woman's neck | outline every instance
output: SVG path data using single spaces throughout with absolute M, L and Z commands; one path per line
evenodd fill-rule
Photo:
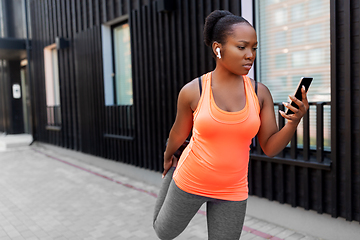
M 216 66 L 216 67 L 212 73 L 212 81 L 213 83 L 216 82 L 216 84 L 231 84 L 239 81 L 243 81 L 243 79 L 241 75 L 237 75 L 230 72 L 226 69 L 224 67 Z

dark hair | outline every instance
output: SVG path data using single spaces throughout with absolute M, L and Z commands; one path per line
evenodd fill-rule
M 247 20 L 240 16 L 235 15 L 228 11 L 224 10 L 215 10 L 207 16 L 205 21 L 204 32 L 204 41 L 207 46 L 211 47 L 214 41 L 219 42 L 217 43 L 225 44 L 226 40 L 226 37 L 232 33 L 232 24 L 242 23 L 249 24 L 247 25 L 252 26 Z

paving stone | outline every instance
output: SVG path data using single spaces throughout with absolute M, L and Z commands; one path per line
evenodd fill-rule
M 5 237 L 1 237 L 0 240 L 13 240 L 8 236 L 3 236 Z
M 321 240 L 321 239 L 316 237 L 310 236 L 306 236 L 300 239 L 301 240 Z
M 257 229 L 258 229 L 263 227 L 267 225 L 269 223 L 262 221 L 258 220 L 256 223 L 249 225 L 247 223 L 243 225 L 248 226 L 252 228 Z
M 252 218 L 247 221 L 244 221 L 244 225 L 250 227 L 255 224 L 259 222 L 261 220 L 259 220 L 255 218 Z
M 267 224 L 257 229 L 257 230 L 262 232 L 267 233 L 269 234 L 271 230 L 275 229 L 277 226 L 273 224 L 269 223 L 267 223 Z
M 18 237 L 11 237 L 12 240 L 27 240 L 21 236 L 16 236 Z
M 241 235 L 241 240 L 250 240 L 256 238 L 257 236 L 251 233 L 247 233 L 246 235 L 242 236 Z
M 290 236 L 285 238 L 285 240 L 299 240 L 305 237 L 305 235 L 299 233 L 295 233 L 291 235 Z
M 275 236 L 279 238 L 284 239 L 288 237 L 293 234 L 294 234 L 294 231 L 286 229 L 285 230 L 280 232 L 281 233 L 276 234 Z
M 269 234 L 275 236 L 280 233 L 286 230 L 284 229 L 286 228 L 283 228 L 278 226 L 274 228 L 267 232 Z

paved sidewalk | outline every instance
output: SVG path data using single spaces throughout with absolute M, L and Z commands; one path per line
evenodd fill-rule
M 152 213 L 158 189 L 153 186 L 101 169 L 61 154 L 57 154 L 37 146 L 14 149 L 0 152 L 0 240 L 11 239 L 16 240 L 55 239 L 53 240 L 72 239 L 76 240 L 97 239 L 109 240 L 114 239 L 157 239 L 152 227 Z M 298 233 L 246 215 L 245 224 L 241 240 L 252 239 L 278 239 L 295 240 L 317 239 L 302 233 Z M 206 217 L 203 209 L 196 215 L 187 228 L 177 239 L 189 240 L 196 239 L 207 239 L 206 228 Z

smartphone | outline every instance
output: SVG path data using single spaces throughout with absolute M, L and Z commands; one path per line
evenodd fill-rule
M 301 101 L 302 101 L 302 94 L 301 89 L 303 85 L 305 88 L 306 93 L 307 92 L 313 79 L 312 77 L 302 77 L 300 80 L 295 92 L 294 96 Z M 297 104 L 292 101 L 291 101 L 290 105 L 296 108 L 299 108 Z M 285 114 L 293 114 L 294 112 L 287 108 Z

